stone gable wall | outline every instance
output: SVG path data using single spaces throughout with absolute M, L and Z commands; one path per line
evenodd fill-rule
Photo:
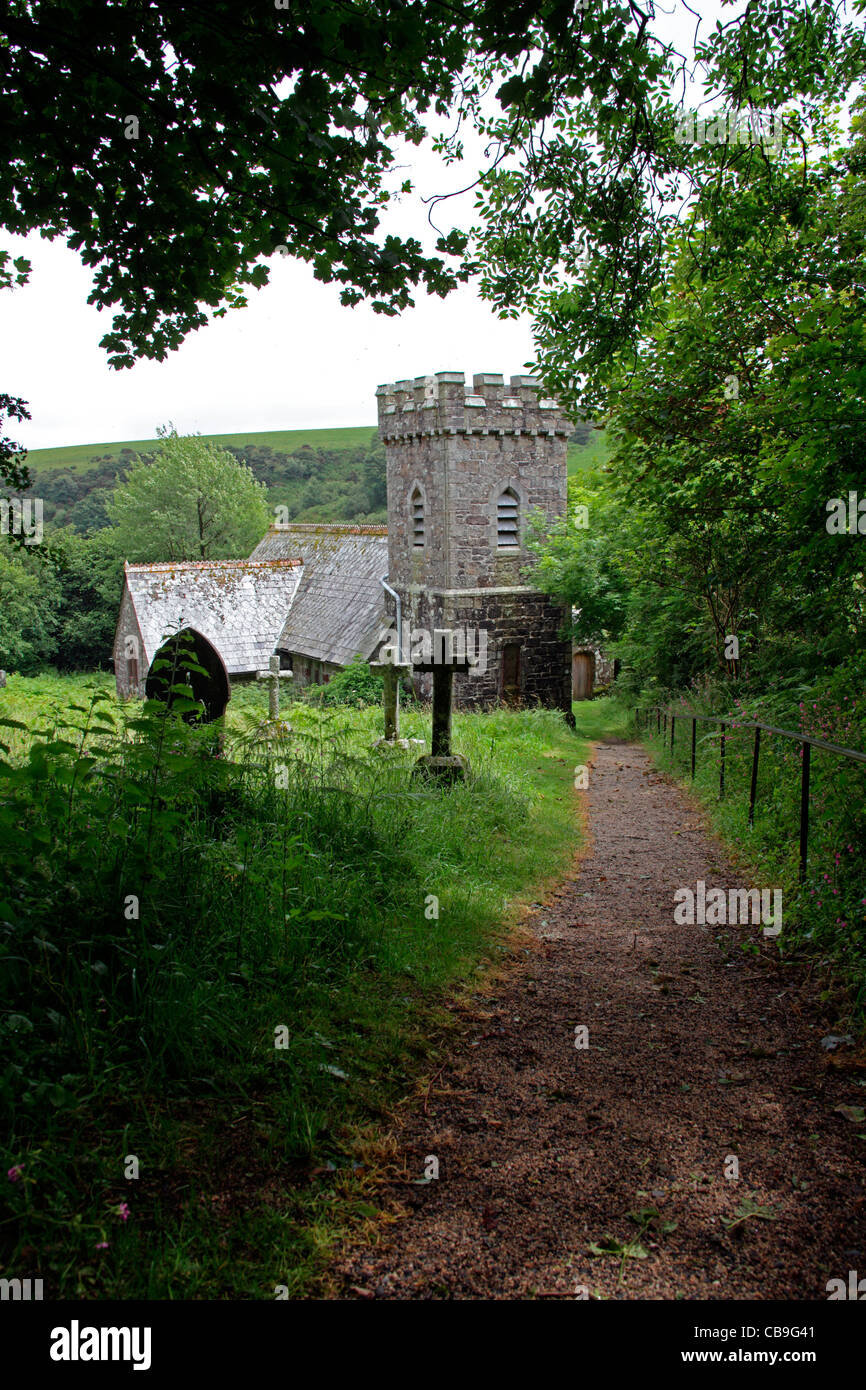
M 127 584 L 124 585 L 114 643 L 113 657 L 117 694 L 123 698 L 134 696 L 143 698 L 148 665 L 134 608 Z M 127 650 L 134 652 L 137 659 L 138 681 L 131 678 L 136 668 L 127 655 Z

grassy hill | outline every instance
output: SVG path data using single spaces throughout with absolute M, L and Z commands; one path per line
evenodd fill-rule
M 229 450 L 267 486 L 269 504 L 287 506 L 290 518 L 305 521 L 385 520 L 385 453 L 372 425 L 340 428 L 207 434 L 205 438 Z M 105 503 L 137 458 L 152 459 L 161 442 L 157 438 L 76 445 L 32 451 L 26 461 L 33 480 L 33 495 L 43 498 L 45 521 L 55 527 L 71 526 L 88 535 L 108 525 Z
M 239 432 L 203 436 L 233 452 L 268 489 L 269 504 L 286 506 L 291 519 L 308 522 L 382 521 L 386 520 L 385 453 L 372 425 L 326 429 Z M 71 526 L 87 535 L 108 525 L 105 504 L 111 492 L 138 457 L 150 458 L 161 442 L 156 438 L 76 445 L 32 451 L 26 460 L 33 479 L 33 495 L 43 498 L 46 522 L 55 527 Z M 605 460 L 606 446 L 604 434 L 583 423 L 568 444 L 568 471 L 570 475 L 599 466 Z
M 599 468 L 606 462 L 608 454 L 608 445 L 604 431 L 592 429 L 586 441 L 573 440 L 569 442 L 567 457 L 567 471 L 570 476 L 580 472 Z
M 340 450 L 367 446 L 376 427 L 371 425 L 323 429 L 240 432 L 231 434 L 208 434 L 203 437 L 225 447 L 243 448 L 248 445 L 261 445 L 276 451 L 290 454 L 304 447 Z M 78 474 L 93 469 L 96 462 L 152 451 L 160 442 L 153 438 L 102 442 L 32 450 L 28 454 L 28 465 L 37 471 L 63 470 Z M 568 445 L 568 473 L 572 474 L 603 462 L 606 450 L 605 437 L 602 431 L 594 431 L 586 444 L 573 441 Z
M 323 429 L 291 430 L 257 432 L 248 431 L 231 434 L 208 434 L 203 437 L 225 447 L 243 448 L 249 445 L 263 445 L 275 451 L 289 454 L 304 447 L 337 450 L 368 446 L 376 425 Z M 96 463 L 134 453 L 150 453 L 159 445 L 159 439 L 151 438 L 65 446 L 55 448 L 31 450 L 26 462 L 31 469 L 40 471 L 65 470 L 75 473 L 85 472 L 94 468 Z

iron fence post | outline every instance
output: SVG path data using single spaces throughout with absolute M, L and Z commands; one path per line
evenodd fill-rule
M 803 742 L 800 817 L 799 878 L 801 882 L 805 879 L 807 862 L 808 844 L 809 810 L 810 770 L 810 760 L 811 744 Z
M 750 830 L 754 825 L 754 815 L 756 798 L 760 745 L 760 728 L 756 728 L 754 741 L 752 765 L 748 823 Z

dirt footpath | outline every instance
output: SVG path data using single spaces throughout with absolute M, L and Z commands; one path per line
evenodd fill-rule
M 758 927 L 675 926 L 674 891 L 704 879 L 708 887 L 752 886 L 730 868 L 696 811 L 635 744 L 601 743 L 595 748 L 588 798 L 591 845 L 575 881 L 563 884 L 529 923 L 537 944 L 495 992 L 477 996 L 456 1053 L 395 1136 L 406 1169 L 386 1191 L 386 1206 L 397 1214 L 375 1247 L 345 1253 L 337 1271 L 343 1297 L 446 1298 L 604 1297 L 626 1299 L 827 1299 L 827 1280 L 866 1274 L 865 1124 L 856 1115 L 866 1101 L 866 1066 L 850 1046 L 821 1047 L 831 1028 L 815 1011 L 801 968 L 781 967 Z M 438 1159 L 439 1179 L 421 1183 L 428 1155 Z M 761 943 L 761 956 L 740 949 L 742 940 Z

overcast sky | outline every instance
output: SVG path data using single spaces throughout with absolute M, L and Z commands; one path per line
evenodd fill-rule
M 521 373 L 534 354 L 529 320 L 499 320 L 471 287 L 462 287 L 444 300 L 419 293 L 417 306 L 398 317 L 379 316 L 363 305 L 350 309 L 339 304 L 340 286 L 317 283 L 307 265 L 274 255 L 270 283 L 263 291 L 250 290 L 250 303 L 193 334 L 162 363 L 142 361 L 131 369 L 111 370 L 98 340 L 110 329 L 110 314 L 86 305 L 92 275 L 60 240 L 50 243 L 37 235 L 4 238 L 3 247 L 32 259 L 33 272 L 28 286 L 3 291 L 0 348 L 0 389 L 28 400 L 33 422 L 14 426 L 13 437 L 29 448 L 154 437 L 158 425 L 171 421 L 179 431 L 209 433 L 376 424 L 375 389 L 379 383 L 446 370 Z M 418 237 L 431 250 L 434 240 L 420 196 L 462 188 L 476 171 L 470 163 L 446 168 L 429 149 L 408 149 L 411 169 L 401 171 L 400 178 L 412 177 L 417 190 L 385 215 L 387 231 Z M 472 219 L 472 194 L 437 207 L 439 229 Z M 674 33 L 681 47 L 688 44 L 695 23 L 681 8 L 679 20 L 660 17 L 655 29 Z M 700 7 L 709 16 L 716 6 Z
M 14 426 L 14 437 L 28 448 L 153 437 L 157 425 L 171 420 L 180 432 L 229 432 L 376 424 L 375 387 L 383 382 L 445 370 L 521 373 L 533 355 L 529 321 L 500 321 L 470 287 L 462 287 L 446 299 L 419 294 L 417 306 L 394 318 L 377 314 L 364 305 L 348 309 L 339 303 L 340 286 L 317 282 L 309 266 L 278 254 L 271 258 L 271 283 L 262 290 L 251 289 L 248 308 L 230 311 L 194 334 L 162 363 L 141 360 L 132 369 L 112 370 L 98 341 L 110 326 L 110 315 L 86 304 L 92 274 L 60 240 L 49 242 L 36 235 L 4 238 L 3 246 L 32 260 L 33 271 L 29 285 L 2 292 L 1 389 L 28 400 L 33 422 Z M 421 194 L 460 188 L 468 181 L 466 168 L 444 169 L 430 152 L 411 150 Z M 432 248 L 435 240 L 419 197 L 412 194 L 387 216 L 386 230 L 416 235 Z M 449 226 L 458 213 L 440 207 L 439 226 Z M 459 199 L 464 217 L 471 216 L 472 197 Z

